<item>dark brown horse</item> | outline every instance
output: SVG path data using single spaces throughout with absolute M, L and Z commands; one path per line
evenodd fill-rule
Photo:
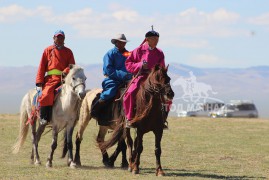
M 155 136 L 155 145 L 156 167 L 156 176 L 163 176 L 164 174 L 162 169 L 160 157 L 161 157 L 161 141 L 163 133 L 163 123 L 167 116 L 167 112 L 165 106 L 165 100 L 172 100 L 174 96 L 174 93 L 170 85 L 170 78 L 167 73 L 168 67 L 163 67 L 156 65 L 152 70 L 145 81 L 141 86 L 137 94 L 136 99 L 136 110 L 134 118 L 131 122 L 137 127 L 137 134 L 134 143 L 130 134 L 130 129 L 124 129 L 124 118 L 120 118 L 121 124 L 120 122 L 118 126 L 117 131 L 115 131 L 110 139 L 102 144 L 101 149 L 105 150 L 110 147 L 116 144 L 117 140 L 121 140 L 125 138 L 125 134 L 127 137 L 127 145 L 129 149 L 129 170 L 135 174 L 139 174 L 140 156 L 143 150 L 143 137 L 145 133 L 152 131 Z M 131 149 L 134 144 L 134 150 Z

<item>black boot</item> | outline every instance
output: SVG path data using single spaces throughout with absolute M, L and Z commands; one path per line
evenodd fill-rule
M 99 99 L 92 105 L 91 112 L 92 117 L 98 117 L 101 109 L 106 105 L 106 102 L 104 100 L 100 99 Z
M 163 129 L 166 130 L 168 129 L 168 123 L 165 119 L 163 126 Z
M 164 116 L 163 125 L 163 129 L 166 130 L 168 129 L 168 120 L 167 122 L 168 113 L 166 110 L 164 113 L 165 118 Z
M 40 109 L 40 123 L 41 125 L 45 125 L 50 121 L 52 112 L 52 106 L 41 106 Z

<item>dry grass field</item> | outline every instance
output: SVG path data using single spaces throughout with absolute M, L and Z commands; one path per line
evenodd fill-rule
M 263 119 L 236 119 L 232 118 L 228 119 L 192 118 L 169 118 L 169 125 L 170 129 L 164 132 L 162 143 L 162 165 L 166 174 L 162 179 L 265 179 L 269 178 L 269 120 Z M 110 169 L 104 168 L 101 159 L 101 154 L 95 145 L 94 139 L 97 133 L 98 129 L 94 120 L 90 122 L 85 132 L 81 147 L 81 152 L 82 168 L 72 169 L 66 166 L 66 159 L 59 158 L 61 154 L 61 146 L 62 142 L 59 141 L 55 154 L 52 168 L 45 168 L 46 158 L 50 150 L 51 136 L 50 132 L 42 137 L 39 146 L 42 165 L 38 166 L 30 164 L 30 158 L 31 146 L 29 133 L 27 140 L 19 153 L 15 155 L 11 153 L 11 148 L 15 141 L 19 130 L 19 124 L 18 115 L 0 114 L 0 136 L 1 140 L 0 157 L 0 179 L 102 179 L 156 179 L 155 172 L 154 137 L 152 133 L 146 134 L 144 138 L 144 150 L 141 156 L 141 173 L 138 175 L 132 175 L 128 171 L 120 169 L 120 155 L 115 164 L 116 168 Z M 59 140 L 63 137 L 61 134 Z

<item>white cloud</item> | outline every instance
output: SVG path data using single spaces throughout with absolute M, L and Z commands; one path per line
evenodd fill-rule
M 230 12 L 224 9 L 219 9 L 211 13 L 207 13 L 202 11 L 200 11 L 195 8 L 190 8 L 175 15 L 175 21 L 180 24 L 191 25 L 189 24 L 194 25 L 194 24 L 199 25 L 205 25 L 210 26 L 216 24 L 230 24 L 234 23 L 238 21 L 240 16 L 236 13 Z
M 196 65 L 200 65 L 200 66 L 204 64 L 205 67 L 208 67 L 213 65 L 213 66 L 217 65 L 222 62 L 221 61 L 217 56 L 208 54 L 198 54 L 200 55 L 196 55 L 192 56 L 188 62 L 190 64 Z
M 14 4 L 6 7 L 1 7 L 0 10 L 0 23 L 15 23 L 15 22 L 24 20 L 28 18 L 38 16 L 45 17 L 52 16 L 52 12 L 50 8 L 41 6 L 36 8 L 37 9 L 28 9 L 18 5 Z
M 166 14 L 146 15 L 142 16 L 138 12 L 127 7 L 123 8 L 117 4 L 112 4 L 107 12 L 98 12 L 88 7 L 75 11 L 61 14 L 57 14 L 49 7 L 37 7 L 34 9 L 27 9 L 21 6 L 15 5 L 11 5 L 7 7 L 0 8 L 0 22 L 13 22 L 29 18 L 33 16 L 43 18 L 47 23 L 69 25 L 77 31 L 80 36 L 85 37 L 104 38 L 111 37 L 115 32 L 119 32 L 123 30 L 128 33 L 130 38 L 143 36 L 146 30 L 150 29 L 150 25 L 155 25 L 155 29 L 161 33 L 161 36 L 172 37 L 170 38 L 162 39 L 164 44 L 181 47 L 196 48 L 209 46 L 207 40 L 202 40 L 208 37 L 230 37 L 245 34 L 242 29 L 237 29 L 232 26 L 239 21 L 240 17 L 237 13 L 231 12 L 224 9 L 218 9 L 212 12 L 207 12 L 201 11 L 195 8 L 186 9 L 186 10 L 178 13 L 165 15 Z M 199 37 L 200 40 L 194 41 L 187 40 L 181 41 L 182 37 Z
M 33 15 L 33 11 L 29 10 L 15 4 L 5 7 L 1 7 L 0 10 L 0 22 L 7 23 L 11 22 L 15 22 L 19 20 L 21 20 L 27 17 L 29 17 Z
M 123 11 L 117 11 L 112 14 L 115 19 L 120 20 L 124 20 L 132 22 L 135 22 L 138 18 L 139 16 L 137 12 L 135 11 L 121 10 Z
M 163 40 L 162 38 L 161 41 L 162 45 L 170 46 L 171 47 L 188 48 L 196 49 L 197 48 L 208 48 L 210 46 L 207 40 L 200 39 L 192 40 L 185 40 L 177 38 L 174 38 L 170 36 L 167 36 L 167 38 Z
M 250 23 L 258 25 L 269 25 L 269 13 L 265 13 L 267 14 L 263 14 L 257 17 L 250 18 L 248 21 Z
M 234 23 L 238 21 L 240 17 L 239 14 L 227 11 L 228 10 L 223 9 L 219 9 L 210 14 L 206 15 L 206 16 L 208 20 L 208 22 L 219 23 L 223 24 L 225 23 L 229 24 Z

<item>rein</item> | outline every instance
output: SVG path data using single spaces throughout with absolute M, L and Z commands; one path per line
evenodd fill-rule
M 163 85 L 159 83 L 155 83 L 155 84 L 150 83 L 147 85 L 145 85 L 145 90 L 147 93 L 156 94 L 162 95 L 166 92 L 162 91 L 168 86 L 169 86 L 169 83 Z

